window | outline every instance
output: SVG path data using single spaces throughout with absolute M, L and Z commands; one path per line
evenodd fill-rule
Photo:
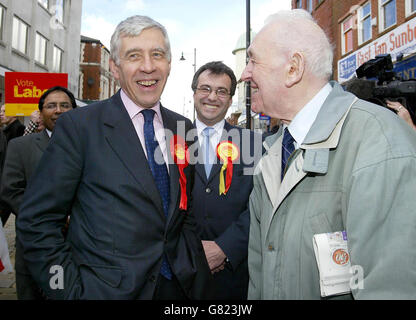
M 38 0 L 38 4 L 39 3 L 44 7 L 47 9 L 49 9 L 49 1 L 47 0 Z
M 313 0 L 307 0 L 307 11 L 311 13 L 313 10 Z
M 358 10 L 358 40 L 359 44 L 361 44 L 371 39 L 372 35 L 371 13 L 371 3 L 369 2 L 365 4 Z
M 47 39 L 42 36 L 38 33 L 36 33 L 35 44 L 35 57 L 34 55 L 35 61 L 36 61 L 44 65 L 46 64 L 46 57 L 47 43 Z
M 28 29 L 28 25 L 23 22 L 23 21 L 16 17 L 13 17 L 13 24 L 12 43 L 12 47 L 17 50 L 21 52 L 26 54 L 27 52 L 27 47 Z
M 345 54 L 353 50 L 353 17 L 349 17 L 341 24 L 342 38 L 342 54 Z
M 63 23 L 64 11 L 64 5 L 63 0 L 56 0 L 55 13 L 55 18 L 61 23 Z
M 296 3 L 296 8 L 302 8 L 302 0 L 297 0 Z
M 410 15 L 415 13 L 416 11 L 416 0 L 406 0 L 405 5 L 405 7 L 406 17 Z
M 388 28 L 393 25 L 396 24 L 396 0 L 379 0 L 380 6 L 379 13 L 380 21 L 381 21 L 380 25 L 381 31 Z
M 0 4 L 0 40 L 4 39 L 3 38 L 3 30 L 4 26 L 3 28 L 4 21 L 5 11 L 4 6 L 3 8 Z
M 53 62 L 52 71 L 55 72 L 61 72 L 62 64 L 62 59 L 63 51 L 57 47 L 55 46 L 54 45 L 53 56 Z

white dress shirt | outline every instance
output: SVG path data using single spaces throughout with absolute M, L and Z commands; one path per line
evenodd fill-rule
M 122 89 L 120 95 L 123 103 L 131 119 L 135 129 L 138 137 L 141 143 L 145 155 L 147 158 L 147 152 L 145 144 L 144 129 L 144 117 L 141 111 L 145 109 L 139 106 L 132 101 Z M 160 104 L 158 101 L 155 106 L 150 109 L 155 110 L 155 115 L 153 121 L 155 136 L 158 143 L 162 152 L 165 163 L 168 164 L 168 159 L 166 138 L 160 108 Z M 167 169 L 169 172 L 169 166 L 167 165 Z
M 298 149 L 303 142 L 308 133 L 312 126 L 324 102 L 330 93 L 332 89 L 331 85 L 328 82 L 306 105 L 302 108 L 288 126 L 284 124 L 283 131 L 287 126 L 290 133 L 295 141 L 295 148 Z
M 198 136 L 198 140 L 201 148 L 204 140 L 203 130 L 207 127 L 211 127 L 215 130 L 214 131 L 210 137 L 209 141 L 210 141 L 211 148 L 213 148 L 213 149 L 216 154 L 216 148 L 220 141 L 222 135 L 225 122 L 225 120 L 224 119 L 218 122 L 214 125 L 212 126 L 208 126 L 200 121 L 200 120 L 196 119 L 195 122 L 197 130 Z M 218 161 L 217 157 L 215 157 L 216 161 L 213 163 L 217 163 Z

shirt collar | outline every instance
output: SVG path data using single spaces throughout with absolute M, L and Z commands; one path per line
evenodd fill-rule
M 123 103 L 131 119 L 132 119 L 143 110 L 146 109 L 134 103 L 123 90 L 122 88 L 121 91 L 120 95 Z M 151 109 L 155 111 L 158 118 L 158 119 L 162 119 L 161 115 L 160 106 L 160 101 L 158 101 Z
M 51 131 L 46 128 L 45 129 L 49 137 L 50 138 L 51 138 L 52 132 L 53 131 Z
M 328 83 L 298 112 L 298 113 L 292 121 L 288 127 L 291 135 L 295 139 L 297 148 L 301 145 L 315 120 L 324 102 L 332 90 L 332 86 Z M 284 125 L 283 130 L 288 126 L 286 125 Z
M 225 124 L 225 120 L 224 119 L 218 122 L 214 125 L 212 126 L 208 126 L 202 122 L 197 118 L 196 118 L 195 122 L 199 137 L 202 133 L 202 132 L 206 127 L 210 127 L 214 128 L 215 132 L 215 134 L 217 134 L 221 135 Z

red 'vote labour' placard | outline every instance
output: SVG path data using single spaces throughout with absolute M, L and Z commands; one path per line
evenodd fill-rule
M 20 72 L 5 72 L 5 112 L 6 116 L 30 116 L 32 112 L 38 108 L 39 97 L 48 89 L 55 86 L 68 87 L 68 74 L 64 73 L 42 73 Z

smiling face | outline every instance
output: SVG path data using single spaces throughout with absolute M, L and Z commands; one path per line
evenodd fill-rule
M 201 73 L 198 79 L 197 88 L 211 88 L 211 91 L 208 95 L 201 90 L 195 90 L 194 95 L 194 104 L 198 119 L 208 126 L 214 125 L 224 118 L 232 102 L 232 98 L 229 94 L 223 97 L 217 95 L 216 90 L 221 89 L 225 89 L 230 93 L 231 83 L 231 78 L 226 74 L 213 74 L 210 70 L 206 70 Z
M 286 108 L 285 97 L 287 92 L 286 83 L 288 71 L 288 55 L 286 50 L 282 47 L 277 45 L 273 40 L 275 36 L 272 29 L 266 27 L 260 31 L 253 41 L 248 51 L 250 60 L 243 72 L 241 78 L 244 81 L 250 81 L 252 91 L 251 100 L 252 110 L 257 113 L 264 112 L 266 115 L 283 120 L 287 118 L 288 114 Z
M 151 108 L 159 101 L 170 72 L 170 62 L 167 56 L 168 55 L 163 34 L 158 28 L 150 28 L 142 31 L 138 36 L 130 37 L 121 37 L 119 54 L 120 62 L 117 66 L 114 61 L 110 60 L 110 66 L 114 76 L 120 82 L 120 86 L 133 102 L 144 108 Z
M 48 130 L 53 131 L 56 121 L 62 113 L 66 112 L 73 109 L 72 106 L 71 100 L 65 92 L 61 91 L 53 91 L 45 98 L 42 109 L 40 112 L 43 124 Z

